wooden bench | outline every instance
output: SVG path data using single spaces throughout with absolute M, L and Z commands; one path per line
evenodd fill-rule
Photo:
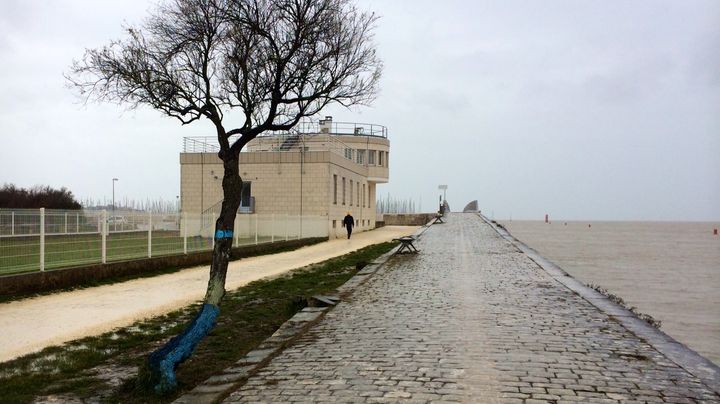
M 402 237 L 392 240 L 397 241 L 401 243 L 400 247 L 395 254 L 409 253 L 416 254 L 419 252 L 413 244 L 415 238 L 411 236 Z
M 440 224 L 445 223 L 442 219 L 443 216 L 441 214 L 437 214 L 435 217 L 435 219 L 432 224 Z

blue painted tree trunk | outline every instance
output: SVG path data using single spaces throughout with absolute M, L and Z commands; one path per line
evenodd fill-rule
M 174 391 L 177 387 L 177 382 L 175 374 L 175 370 L 178 365 L 190 357 L 196 346 L 214 327 L 220 311 L 219 307 L 215 305 L 206 303 L 198 314 L 188 327 L 180 334 L 174 337 L 162 347 L 151 354 L 148 359 L 149 367 L 152 373 L 158 380 L 154 380 L 154 389 L 156 393 L 162 395 Z
M 202 309 L 186 329 L 148 357 L 147 366 L 150 373 L 150 380 L 156 393 L 161 394 L 166 394 L 173 391 L 177 388 L 177 381 L 175 371 L 178 365 L 190 357 L 198 343 L 213 329 L 220 311 L 219 306 L 225 292 L 224 287 L 233 239 L 234 222 L 240 203 L 240 195 L 242 187 L 242 181 L 239 175 L 238 155 L 224 160 L 224 170 L 223 185 L 224 197 L 220 215 L 215 224 L 215 244 L 207 289 Z

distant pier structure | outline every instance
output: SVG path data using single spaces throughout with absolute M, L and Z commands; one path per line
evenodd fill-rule
M 474 200 L 470 202 L 464 207 L 463 212 L 478 212 L 478 201 L 476 200 Z

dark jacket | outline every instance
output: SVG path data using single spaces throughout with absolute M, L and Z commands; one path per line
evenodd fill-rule
M 351 228 L 354 227 L 354 217 L 349 214 L 345 216 L 343 220 L 343 227 L 347 227 Z

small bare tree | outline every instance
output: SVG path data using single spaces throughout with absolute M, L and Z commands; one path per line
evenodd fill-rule
M 375 14 L 358 11 L 352 0 L 170 0 L 158 7 L 140 28 L 128 28 L 128 37 L 98 49 L 87 50 L 83 59 L 74 62 L 67 77 L 71 86 L 88 100 L 116 102 L 134 107 L 149 106 L 188 125 L 205 117 L 214 124 L 220 148 L 218 155 L 224 166 L 222 208 L 215 225 L 215 243 L 209 281 L 202 309 L 186 329 L 149 357 L 148 364 L 155 390 L 161 394 L 176 389 L 175 368 L 190 356 L 197 343 L 214 327 L 223 295 L 235 219 L 239 207 L 242 182 L 239 172 L 239 153 L 247 143 L 265 131 L 291 130 L 303 117 L 313 116 L 332 102 L 347 106 L 369 103 L 376 94 L 382 66 L 372 40 L 372 32 L 377 19 Z M 243 118 L 242 126 L 226 129 L 223 117 L 234 110 Z

